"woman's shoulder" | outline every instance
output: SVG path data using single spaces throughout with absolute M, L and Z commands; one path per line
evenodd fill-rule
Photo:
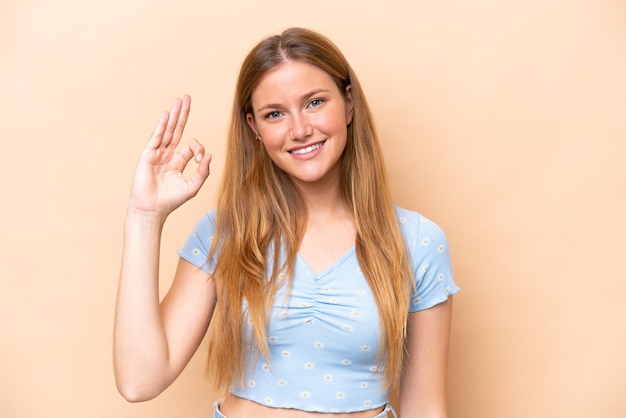
M 211 209 L 203 214 L 196 222 L 187 239 L 187 244 L 192 244 L 196 246 L 200 245 L 206 249 L 210 248 L 216 229 L 216 209 Z
M 216 212 L 214 209 L 206 212 L 201 216 L 188 236 L 182 247 L 178 252 L 179 256 L 189 262 L 204 270 L 210 274 L 214 266 L 214 260 L 207 264 L 207 260 L 214 236 L 216 224 Z
M 395 209 L 401 231 L 406 241 L 411 242 L 428 240 L 437 241 L 445 241 L 446 239 L 445 233 L 437 223 L 416 211 L 403 208 L 396 205 Z
M 194 230 L 196 231 L 201 230 L 214 229 L 216 224 L 216 209 L 211 209 L 202 214 L 201 216 L 197 221 Z

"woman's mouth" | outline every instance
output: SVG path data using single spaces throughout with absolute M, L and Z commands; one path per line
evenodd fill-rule
M 317 143 L 304 148 L 296 149 L 298 150 L 288 151 L 293 155 L 300 155 L 312 152 L 320 148 L 324 145 L 325 141 L 319 143 Z

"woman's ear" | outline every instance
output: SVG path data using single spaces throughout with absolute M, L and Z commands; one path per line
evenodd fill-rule
M 254 117 L 251 113 L 247 113 L 246 116 L 246 120 L 248 124 L 255 134 L 257 139 L 258 140 L 262 140 L 262 139 L 259 134 L 256 127 Z
M 352 93 L 351 89 L 351 85 L 348 85 L 345 90 L 345 94 L 346 112 L 346 124 L 348 125 L 352 122 L 354 111 L 354 106 Z

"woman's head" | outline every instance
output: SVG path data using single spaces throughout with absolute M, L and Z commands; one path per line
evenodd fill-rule
M 277 167 L 284 171 L 299 189 L 306 188 L 314 184 L 324 184 L 338 191 L 340 175 L 340 165 L 347 141 L 347 128 L 352 118 L 352 95 L 349 89 L 339 90 L 334 81 L 325 71 L 314 65 L 298 60 L 289 60 L 266 72 L 254 90 L 252 96 L 252 111 L 246 115 L 248 124 L 262 142 L 267 154 Z
M 347 123 L 347 142 L 342 159 L 341 182 L 350 182 L 358 160 L 368 159 L 360 162 L 367 164 L 372 169 L 381 170 L 376 161 L 371 161 L 372 147 L 377 147 L 372 121 L 369 110 L 357 79 L 351 67 L 339 49 L 328 39 L 322 35 L 310 30 L 299 28 L 290 28 L 279 34 L 264 39 L 253 48 L 243 62 L 237 82 L 231 124 L 231 134 L 229 140 L 229 152 L 234 164 L 230 169 L 245 172 L 244 177 L 258 175 L 275 180 L 284 185 L 289 179 L 271 160 L 257 139 L 257 133 L 250 127 L 246 118 L 254 114 L 252 106 L 252 97 L 255 90 L 265 75 L 288 61 L 298 61 L 313 65 L 328 74 L 340 92 L 350 95 L 352 106 L 350 119 Z M 357 146 L 366 149 L 361 152 L 355 147 L 355 134 L 359 139 Z M 344 186 L 343 193 L 349 193 Z

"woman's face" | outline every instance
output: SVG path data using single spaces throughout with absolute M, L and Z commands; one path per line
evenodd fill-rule
M 264 75 L 252 95 L 251 101 L 253 113 L 247 115 L 247 122 L 261 139 L 271 159 L 300 186 L 325 181 L 338 181 L 339 163 L 346 144 L 347 136 L 347 125 L 351 122 L 353 111 L 352 97 L 349 87 L 346 92 L 340 91 L 330 76 L 323 70 L 313 65 L 298 61 L 286 61 Z

